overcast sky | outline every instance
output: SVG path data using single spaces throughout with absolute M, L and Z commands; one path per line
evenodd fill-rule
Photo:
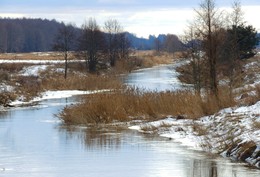
M 59 21 L 69 22 L 73 22 L 79 27 L 90 17 L 95 17 L 101 27 L 107 19 L 117 19 L 121 24 L 125 30 L 135 34 L 140 37 L 147 37 L 149 34 L 156 35 L 163 33 L 182 34 L 188 23 L 188 21 L 192 20 L 194 13 L 194 8 L 198 8 L 201 0 L 0 0 L 0 17 L 21 17 L 40 18 L 55 19 Z M 252 25 L 260 32 L 260 0 L 241 0 L 242 8 L 245 14 L 244 16 L 245 21 Z M 216 4 L 218 8 L 231 7 L 233 0 L 216 0 Z

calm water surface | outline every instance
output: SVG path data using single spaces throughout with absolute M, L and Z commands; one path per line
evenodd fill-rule
M 218 156 L 214 157 L 204 153 L 191 150 L 181 146 L 168 139 L 142 134 L 132 130 L 112 127 L 100 128 L 66 127 L 54 116 L 65 106 L 75 102 L 73 98 L 69 99 L 63 99 L 51 100 L 43 102 L 38 106 L 33 108 L 21 108 L 5 112 L 0 114 L 0 176 L 7 177 L 249 177 L 260 177 L 260 170 L 250 169 L 240 164 L 231 162 Z
M 178 78 L 179 73 L 175 70 L 177 66 L 184 64 L 187 61 L 185 60 L 177 63 L 173 65 L 164 65 L 158 66 L 151 68 L 134 71 L 127 76 L 124 81 L 129 85 L 144 89 L 150 91 L 157 91 L 176 90 L 185 88 L 189 88 L 192 86 L 185 84 L 181 83 Z

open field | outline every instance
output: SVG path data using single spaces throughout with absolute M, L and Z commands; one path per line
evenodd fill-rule
M 63 54 L 59 52 L 33 52 L 31 53 L 1 53 L 0 56 L 0 60 L 63 60 Z M 73 56 L 75 54 L 72 53 L 71 55 Z M 73 58 L 75 57 L 71 57 Z
M 169 63 L 173 61 L 172 56 L 166 53 L 161 54 L 161 60 L 158 56 L 154 56 L 154 51 L 141 51 L 134 54 L 127 60 L 122 60 L 118 61 L 116 67 L 112 68 L 100 68 L 95 74 L 91 74 L 87 71 L 85 61 L 83 60 L 77 60 L 74 52 L 69 55 L 71 59 L 68 65 L 68 78 L 64 80 L 64 63 L 63 54 L 58 52 L 49 52 L 10 54 L 8 53 L 0 54 L 0 70 L 1 90 L 0 103 L 7 106 L 9 102 L 16 99 L 29 100 L 38 95 L 42 92 L 48 90 L 90 90 L 109 89 L 113 89 L 121 87 L 120 79 L 117 78 L 119 74 L 131 72 L 134 69 L 148 67 L 156 65 Z

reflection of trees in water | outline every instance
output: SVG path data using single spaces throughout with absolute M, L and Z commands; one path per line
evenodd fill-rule
M 247 172 L 248 169 L 241 166 L 234 166 L 230 164 L 231 165 L 224 165 L 221 161 L 208 159 L 209 160 L 201 159 L 196 159 L 192 161 L 191 162 L 191 170 L 189 170 L 187 177 L 239 177 L 245 177 L 249 175 Z M 255 176 L 253 177 L 259 176 L 259 172 L 254 175 L 250 174 L 250 176 Z
M 87 147 L 91 149 L 94 148 L 110 148 L 117 149 L 119 148 L 121 144 L 121 140 L 120 133 L 115 131 L 113 132 L 106 130 L 102 130 L 104 129 L 99 130 L 95 128 L 88 128 L 90 129 L 86 129 L 83 135 L 83 139 L 86 146 Z
M 191 167 L 192 168 L 190 176 L 193 177 L 219 177 L 218 174 L 218 170 L 217 165 L 215 161 L 208 161 L 204 159 L 204 160 L 199 159 L 195 159 Z
M 122 128 L 118 128 L 112 127 L 114 128 L 105 127 L 107 128 L 101 127 L 87 127 L 85 128 L 73 126 L 61 126 L 60 129 L 61 131 L 65 131 L 66 137 L 68 139 L 76 139 L 80 141 L 87 149 L 102 149 L 111 148 L 116 149 L 120 148 L 120 147 L 122 143 L 122 136 L 121 132 L 123 131 Z
M 6 119 L 11 117 L 12 116 L 7 116 L 11 113 L 8 111 L 0 111 L 0 119 Z

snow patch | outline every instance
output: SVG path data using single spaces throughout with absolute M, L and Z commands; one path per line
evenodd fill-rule
M 21 71 L 20 75 L 25 76 L 38 76 L 39 72 L 46 70 L 48 66 L 46 65 L 34 65 L 36 66 L 31 66 L 24 68 L 22 72 Z
M 106 92 L 110 90 L 102 90 L 88 91 L 70 90 L 64 90 L 62 91 L 49 91 L 43 92 L 40 96 L 35 98 L 32 100 L 28 102 L 25 102 L 21 99 L 19 99 L 10 103 L 9 105 L 11 106 L 15 106 L 28 105 L 33 103 L 38 102 L 45 100 L 52 99 L 67 98 L 78 95 L 94 94 L 97 93 Z
M 6 85 L 5 83 L 1 83 L 3 84 L 0 84 L 0 93 L 7 92 L 13 92 L 14 89 L 16 89 L 12 86 Z

